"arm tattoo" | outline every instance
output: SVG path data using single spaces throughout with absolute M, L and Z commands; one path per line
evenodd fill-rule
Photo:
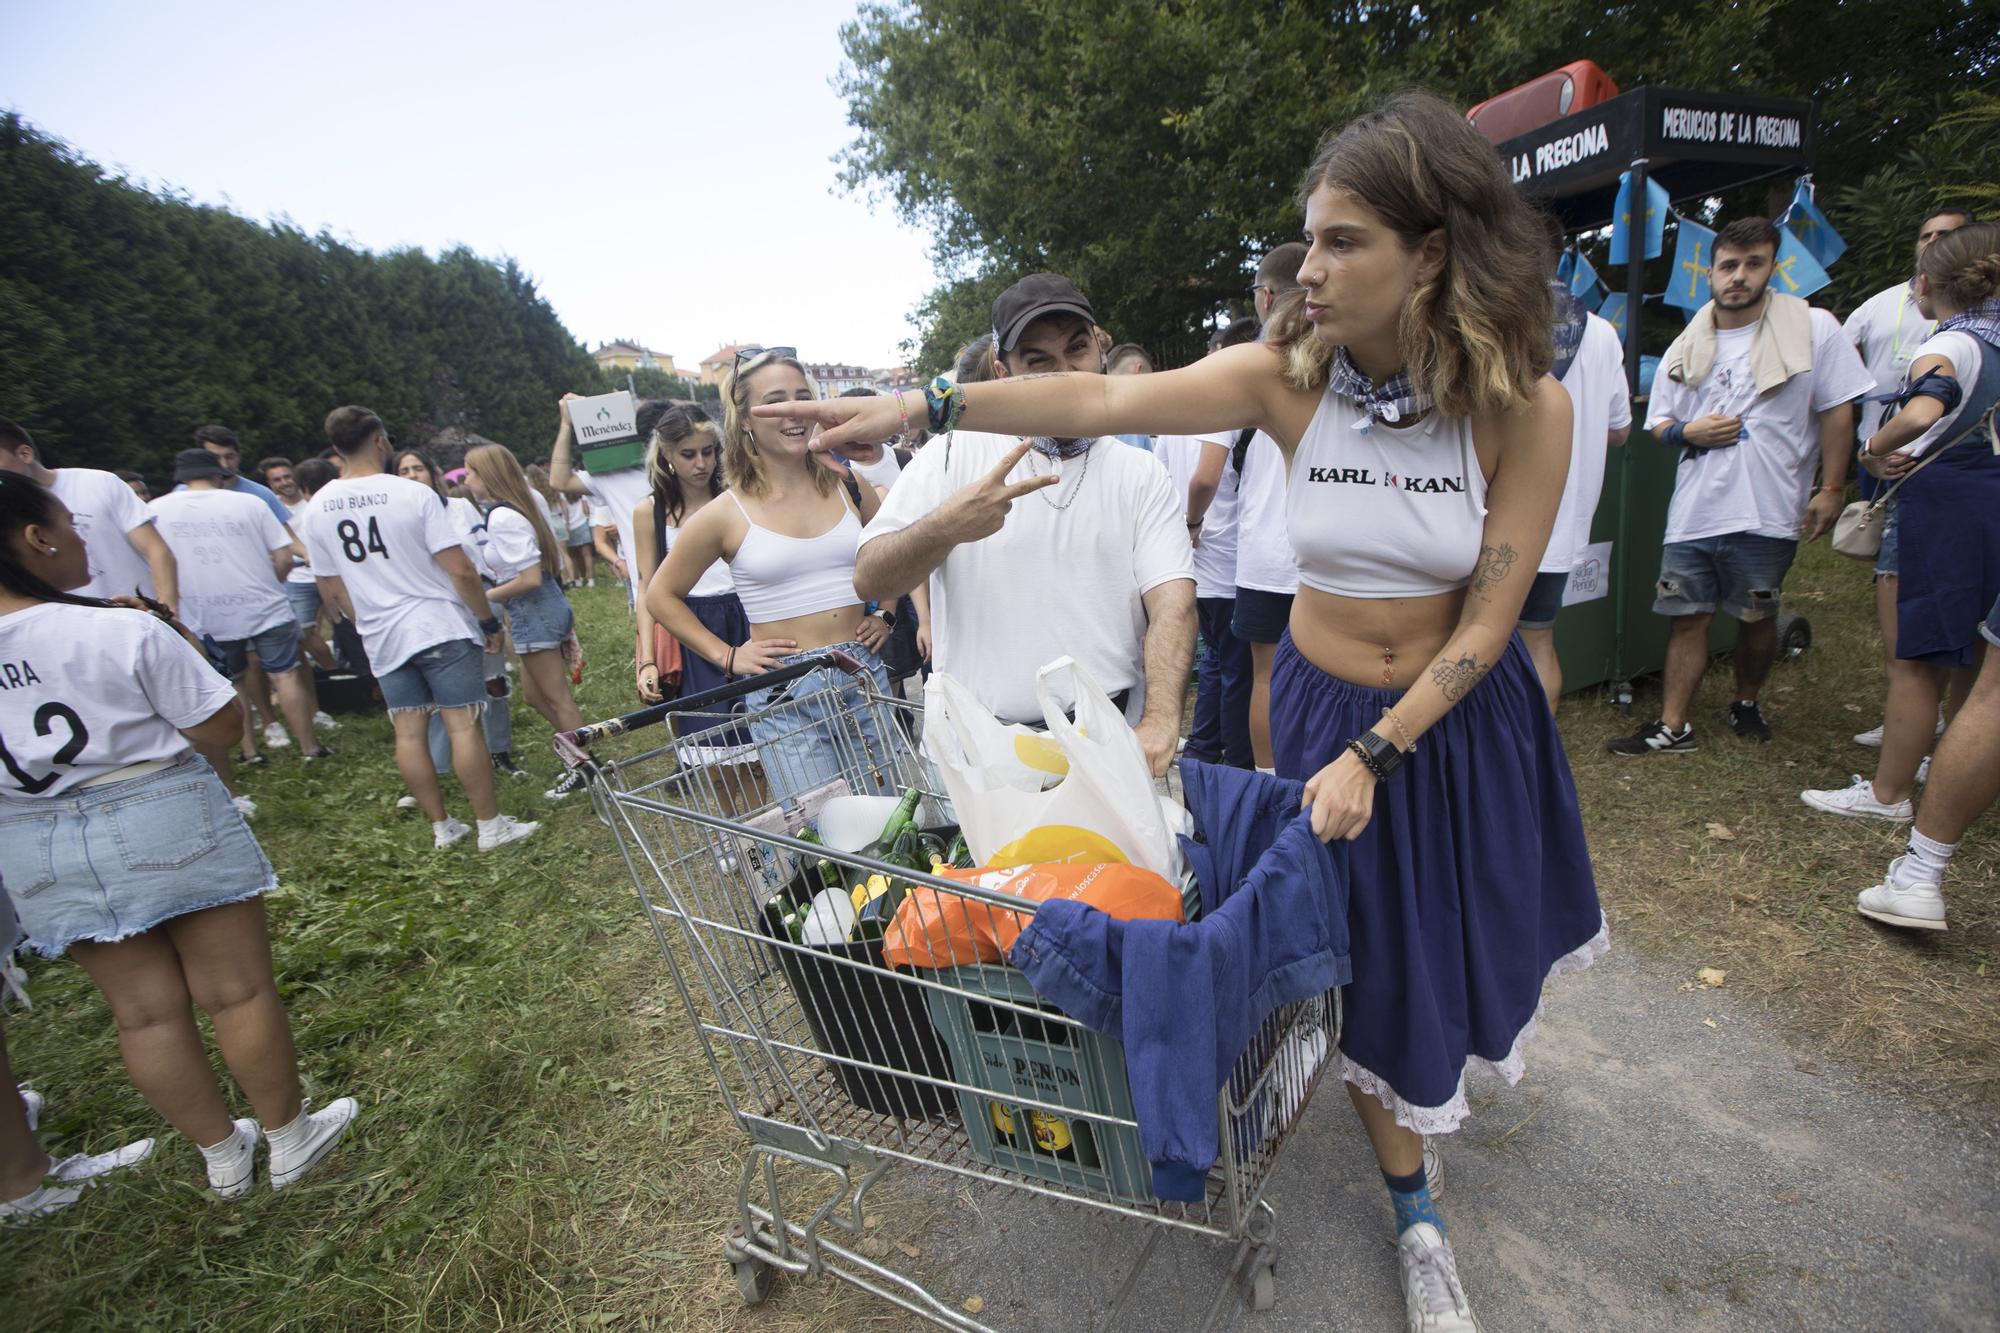
M 1486 545 L 1482 549 L 1470 582 L 1469 591 L 1483 600 L 1490 600 L 1492 591 L 1508 576 L 1519 555 L 1510 544 L 1502 543 L 1498 546 Z
M 1455 661 L 1437 660 L 1431 667 L 1431 677 L 1447 701 L 1457 703 L 1480 681 L 1490 668 L 1490 664 L 1481 664 L 1470 651 L 1462 651 Z

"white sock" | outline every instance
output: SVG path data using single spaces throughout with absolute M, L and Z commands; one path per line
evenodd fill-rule
M 1275 776 L 1275 767 L 1260 767 L 1255 771 L 1268 776 Z
M 300 1113 L 292 1122 L 275 1130 L 267 1129 L 264 1134 L 267 1142 L 274 1151 L 282 1151 L 290 1148 L 294 1140 L 304 1135 L 309 1129 L 309 1114 L 303 1104 Z
M 1914 878 L 1940 883 L 1956 848 L 1956 843 L 1943 843 L 1928 838 L 1913 830 L 1910 837 L 1905 872 Z
M 434 833 L 441 834 L 449 831 L 454 822 L 452 817 L 448 816 L 443 820 L 437 821 L 433 821 L 432 826 Z
M 478 833 L 485 834 L 499 831 L 503 827 L 504 815 L 497 815 L 491 819 L 482 819 L 477 821 Z
M 232 1124 L 232 1129 L 228 1137 L 214 1145 L 206 1146 L 197 1145 L 208 1163 L 226 1162 L 229 1156 L 239 1148 L 239 1138 L 236 1128 Z

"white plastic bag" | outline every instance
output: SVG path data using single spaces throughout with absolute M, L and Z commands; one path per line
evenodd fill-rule
M 1132 863 L 1178 881 L 1182 861 L 1173 833 L 1186 826 L 1186 811 L 1157 793 L 1139 739 L 1105 693 L 1072 658 L 1065 656 L 1039 669 L 1036 689 L 1048 732 L 1001 723 L 966 687 L 945 673 L 933 673 L 925 691 L 926 741 L 977 865 L 1006 865 L 1078 862 Z M 1074 724 L 1051 693 L 1051 678 L 1067 673 L 1076 703 Z

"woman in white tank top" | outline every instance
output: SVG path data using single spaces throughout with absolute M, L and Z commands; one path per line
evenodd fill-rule
M 852 583 L 861 527 L 875 512 L 881 496 L 869 482 L 858 483 L 858 507 L 842 484 L 845 470 L 838 460 L 809 450 L 806 424 L 754 418 L 753 405 L 815 400 L 814 385 L 792 349 L 744 349 L 724 387 L 723 466 L 729 490 L 686 520 L 645 590 L 649 613 L 693 653 L 730 678 L 762 674 L 827 649 L 841 649 L 862 661 L 884 695 L 889 679 L 877 652 L 889 633 L 887 620 L 867 612 Z M 877 753 L 881 734 L 853 679 L 829 667 L 786 686 L 780 716 L 757 717 L 775 698 L 771 689 L 747 695 L 752 730 L 772 793 L 781 801 L 820 785 L 849 767 L 858 742 Z M 748 638 L 732 643 L 704 624 L 688 602 L 697 584 L 719 559 L 729 565 L 735 594 L 748 618 Z
M 1027 435 L 1196 434 L 1255 425 L 1276 440 L 1290 462 L 1288 523 L 1303 581 L 1273 673 L 1274 755 L 1322 838 L 1348 840 L 1352 982 L 1343 989 L 1342 1070 L 1393 1196 L 1411 1326 L 1464 1330 L 1476 1327 L 1426 1182 L 1424 1135 L 1452 1131 L 1468 1113 L 1462 1078 L 1468 1065 L 1486 1065 L 1514 1081 L 1547 975 L 1594 961 L 1607 945 L 1568 763 L 1515 624 L 1550 533 L 1570 460 L 1570 402 L 1554 380 L 1548 242 L 1489 144 L 1447 103 L 1406 93 L 1352 122 L 1318 152 L 1301 189 L 1308 255 L 1260 344 L 1226 349 L 1184 369 L 1128 378 L 1060 375 L 901 396 L 758 409 L 827 427 L 814 447 L 847 451 L 895 435 L 904 412 L 978 429 Z

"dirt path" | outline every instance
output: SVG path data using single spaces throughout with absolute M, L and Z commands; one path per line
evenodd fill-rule
M 1520 1087 L 1474 1086 L 1475 1119 L 1446 1146 L 1445 1208 L 1469 1291 L 1486 1329 L 1976 1329 L 2000 1326 L 2000 1149 L 1993 1126 L 1952 1125 L 1794 1049 L 1771 1020 L 1723 990 L 1681 990 L 1687 979 L 1619 950 L 1591 972 L 1559 982 Z M 1276 1309 L 1238 1321 L 1242 1330 L 1400 1329 L 1402 1312 L 1384 1190 L 1340 1088 L 1326 1082 L 1279 1164 L 1268 1196 L 1280 1214 Z M 963 1192 L 928 1236 L 927 1248 L 945 1262 L 933 1289 L 955 1302 L 977 1294 L 995 1326 L 1050 1331 L 1093 1327 L 1143 1239 L 1135 1224 L 985 1187 Z M 1194 1327 L 1228 1265 L 1227 1249 L 1195 1238 L 1168 1237 L 1156 1253 L 1119 1327 L 1160 1331 Z

